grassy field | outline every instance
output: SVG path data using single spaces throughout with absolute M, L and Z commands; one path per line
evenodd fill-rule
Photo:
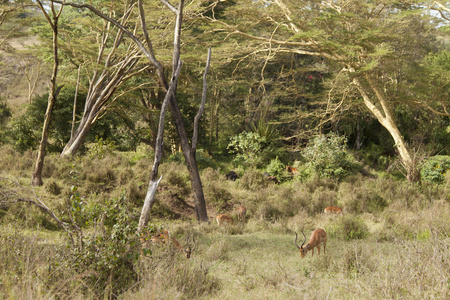
M 64 206 L 71 193 L 71 186 L 75 184 L 83 200 L 83 217 L 99 216 L 94 223 L 82 226 L 85 245 L 84 252 L 74 252 L 67 238 L 45 214 L 29 204 L 16 204 L 0 210 L 0 299 L 96 299 L 100 298 L 141 299 L 450 299 L 450 188 L 448 183 L 440 186 L 428 184 L 415 185 L 380 174 L 370 177 L 357 175 L 343 182 L 324 180 L 299 181 L 294 179 L 279 185 L 264 181 L 260 170 L 249 170 L 235 182 L 224 180 L 225 172 L 208 168 L 202 171 L 211 224 L 199 224 L 194 220 L 191 211 L 179 209 L 185 205 L 192 207 L 188 176 L 184 166 L 174 163 L 164 163 L 160 170 L 164 177 L 157 194 L 157 202 L 152 212 L 151 224 L 164 227 L 183 244 L 188 233 L 196 233 L 197 246 L 189 260 L 173 247 L 152 247 L 152 256 L 140 256 L 121 265 L 112 263 L 138 251 L 130 238 L 117 239 L 117 244 L 99 245 L 115 238 L 107 226 L 110 214 L 114 216 L 117 226 L 136 225 L 147 186 L 151 156 L 140 153 L 111 153 L 103 157 L 61 158 L 57 155 L 49 155 L 46 159 L 45 182 L 43 187 L 32 189 L 29 185 L 34 153 L 16 153 L 4 146 L 0 156 L 0 189 L 2 202 L 13 193 L 24 198 L 38 198 L 65 220 Z M 326 253 L 309 253 L 303 260 L 294 244 L 295 233 L 304 230 L 306 237 L 319 226 L 328 232 Z M 234 217 L 233 208 L 242 203 L 248 207 L 248 216 L 246 224 L 218 226 L 212 218 L 219 213 L 230 213 Z M 327 205 L 338 205 L 344 208 L 344 216 L 325 215 L 321 212 Z M 117 267 L 104 269 L 105 261 Z M 72 174 L 75 169 L 78 175 L 75 182 Z M 18 185 L 11 184 L 11 178 L 17 179 Z M 107 199 L 126 199 L 119 203 Z M 97 248 L 91 257 L 86 253 Z M 112 253 L 112 248 L 125 250 Z M 92 249 L 94 241 L 100 246 Z

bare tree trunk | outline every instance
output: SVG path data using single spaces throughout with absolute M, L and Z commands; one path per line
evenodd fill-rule
M 181 62 L 177 65 L 179 66 L 172 77 L 172 81 L 169 85 L 169 88 L 166 95 L 161 108 L 157 136 L 155 146 L 155 156 L 151 174 L 150 179 L 149 185 L 143 207 L 141 213 L 137 231 L 141 232 L 143 228 L 147 227 L 150 215 L 151 208 L 152 208 L 155 201 L 155 196 L 158 185 L 162 178 L 162 176 L 157 180 L 156 180 L 161 159 L 162 153 L 163 138 L 164 128 L 164 122 L 168 104 L 171 97 L 173 97 L 174 91 L 176 87 L 179 75 L 181 71 L 182 64 Z
M 53 3 L 51 3 L 51 9 L 53 13 L 53 21 L 51 20 L 40 1 L 37 2 L 52 28 L 53 32 L 53 54 L 54 62 L 51 80 L 51 87 L 49 95 L 48 104 L 45 116 L 41 139 L 38 151 L 38 154 L 34 172 L 33 172 L 31 180 L 31 184 L 35 186 L 41 186 L 43 183 L 42 178 L 42 174 L 45 155 L 46 148 L 48 141 L 48 132 L 50 125 L 51 118 L 54 105 L 56 101 L 57 96 L 62 86 L 57 88 L 56 83 L 58 68 L 59 64 L 58 53 L 58 20 L 63 8 L 63 4 L 57 13 L 54 8 Z
M 79 85 L 81 72 L 81 64 L 79 64 L 78 67 L 77 79 L 75 91 L 73 106 L 72 127 L 71 125 L 71 139 L 73 139 L 76 119 L 77 100 L 78 92 Z
M 374 104 L 359 80 L 355 78 L 354 82 L 363 99 L 364 103 L 368 109 L 372 112 L 383 127 L 386 128 L 394 140 L 396 148 L 398 152 L 403 165 L 407 173 L 407 180 L 412 183 L 420 181 L 420 172 L 417 167 L 415 162 L 412 158 L 409 150 L 395 122 L 393 114 L 385 95 L 376 85 L 370 76 L 366 74 L 366 79 L 368 84 L 373 91 L 377 100 L 379 101 L 381 110 Z

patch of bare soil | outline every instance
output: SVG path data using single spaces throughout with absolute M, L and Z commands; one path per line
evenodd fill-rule
M 174 215 L 174 216 L 178 218 L 183 217 L 187 218 L 195 214 L 195 208 L 193 204 L 189 204 L 184 198 L 178 191 L 173 191 L 167 186 L 161 186 L 161 191 L 158 197 L 161 203 L 163 203 Z

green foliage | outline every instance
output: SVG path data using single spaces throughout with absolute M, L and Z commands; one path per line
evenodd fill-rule
M 364 149 L 364 151 L 360 154 L 362 154 L 367 163 L 374 167 L 377 167 L 383 169 L 387 169 L 388 166 L 390 162 L 390 157 L 385 155 L 385 148 L 381 145 L 373 143 Z
M 214 158 L 204 149 L 198 149 L 196 152 L 196 159 L 199 169 L 204 169 L 209 167 L 213 168 L 217 168 L 217 164 Z
M 303 151 L 303 155 L 307 162 L 305 168 L 302 168 L 301 172 L 308 177 L 314 176 L 337 179 L 340 180 L 351 174 L 356 173 L 361 167 L 355 162 L 346 150 L 346 145 L 347 139 L 343 136 L 339 136 L 333 133 L 329 133 L 327 136 L 323 135 L 315 137 L 307 146 Z
M 430 158 L 426 161 L 421 170 L 421 178 L 424 180 L 440 184 L 444 183 L 446 177 L 450 176 L 450 156 L 443 156 L 439 155 Z
M 11 129 L 9 133 L 10 134 L 14 149 L 22 153 L 29 149 L 35 149 L 39 143 L 39 138 L 38 133 L 33 127 L 31 119 L 25 115 L 20 116 L 20 117 L 13 121 Z
M 167 159 L 167 162 L 170 163 L 177 163 L 184 164 L 185 160 L 183 153 L 181 151 L 179 152 L 175 152 L 175 153 L 170 155 Z
M 269 175 L 278 177 L 276 178 L 281 181 L 287 177 L 286 175 L 286 171 L 285 166 L 277 156 L 276 158 L 271 160 L 269 164 L 267 166 L 265 170 Z
M 206 150 L 202 149 L 198 149 L 196 152 L 196 159 L 199 169 L 204 169 L 209 167 L 216 168 L 217 164 L 215 160 Z M 166 161 L 170 163 L 174 162 L 184 164 L 185 160 L 184 156 L 182 152 L 174 152 L 176 153 L 170 155 L 167 159 Z
M 95 233 L 89 235 L 84 238 L 83 246 L 74 248 L 69 264 L 73 268 L 80 274 L 91 273 L 86 279 L 86 283 L 93 292 L 99 296 L 104 295 L 106 290 L 116 295 L 122 292 L 134 284 L 137 279 L 137 274 L 133 264 L 138 260 L 140 248 L 139 239 L 136 233 L 136 223 L 131 216 L 124 197 L 116 199 L 107 199 L 102 203 L 87 203 L 81 208 L 79 203 L 72 202 L 73 204 L 72 209 L 75 214 L 84 213 L 87 225 L 98 229 Z
M 26 113 L 13 121 L 10 133 L 15 149 L 23 152 L 28 149 L 35 149 L 39 143 L 42 133 L 42 128 L 45 114 L 47 109 L 48 97 L 48 93 L 41 96 L 34 98 L 32 102 L 27 108 Z M 50 152 L 61 152 L 64 147 L 66 142 L 70 139 L 73 102 L 74 92 L 74 88 L 63 88 L 60 93 L 54 107 L 49 130 L 49 143 L 47 149 Z M 96 144 L 99 140 L 106 141 L 110 144 L 113 142 L 122 150 L 127 150 L 126 145 L 133 147 L 134 143 L 127 140 L 134 138 L 134 135 L 127 131 L 126 120 L 122 118 L 121 114 L 111 112 L 104 115 L 93 127 L 86 138 L 85 142 L 88 143 L 95 140 Z M 78 104 L 76 113 L 78 117 L 76 123 L 83 110 L 83 105 Z M 86 95 L 78 93 L 78 99 L 84 99 Z
M 264 138 L 266 143 L 268 144 L 272 144 L 280 138 L 279 133 L 273 125 L 267 122 L 262 119 L 260 119 L 257 123 L 253 123 L 251 126 L 253 132 L 257 134 L 261 137 Z
M 95 141 L 96 142 L 87 147 L 89 148 L 88 153 L 89 158 L 91 158 L 95 157 L 101 159 L 105 157 L 105 154 L 110 153 L 116 148 L 115 142 L 109 139 L 109 138 L 105 140 L 103 138 L 96 136 Z
M 249 165 L 256 165 L 259 161 L 260 157 L 260 153 L 267 145 L 267 141 L 266 137 L 261 137 L 258 133 L 245 131 L 239 134 L 238 136 L 232 137 L 230 142 L 228 145 L 229 152 L 236 154 L 235 159 L 238 162 L 243 162 Z

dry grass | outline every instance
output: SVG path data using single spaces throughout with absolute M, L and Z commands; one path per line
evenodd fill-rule
M 450 188 L 445 185 L 439 186 L 429 185 L 415 186 L 385 178 L 365 178 L 360 176 L 339 184 L 333 182 L 316 180 L 304 183 L 296 181 L 280 185 L 261 181 L 255 169 L 235 182 L 226 180 L 219 170 L 206 169 L 202 173 L 209 214 L 212 218 L 219 210 L 231 213 L 235 204 L 245 204 L 248 210 L 248 221 L 244 224 L 219 226 L 214 221 L 209 224 L 197 224 L 189 213 L 169 213 L 175 204 L 191 205 L 190 185 L 186 169 L 177 164 L 162 164 L 160 171 L 164 174 L 152 221 L 170 231 L 183 245 L 185 235 L 196 232 L 197 247 L 190 260 L 186 260 L 175 248 L 155 248 L 153 258 L 143 257 L 133 267 L 138 277 L 137 283 L 119 297 L 123 299 L 391 299 L 450 299 Z M 85 278 L 92 275 L 89 270 L 79 273 L 63 264 L 58 265 L 56 261 L 70 255 L 57 231 L 48 231 L 51 222 L 36 209 L 23 205 L 0 211 L 0 257 L 0 299 L 46 299 L 50 298 L 81 299 L 95 298 Z M 85 158 L 81 160 L 63 159 L 56 155 L 49 155 L 44 186 L 35 190 L 55 211 L 59 211 L 73 181 L 69 173 L 75 166 L 79 173 L 78 185 L 87 202 L 99 202 L 125 191 L 133 218 L 137 218 L 148 179 L 148 166 L 114 154 L 98 160 Z M 294 232 L 304 231 L 306 235 L 320 226 L 328 232 L 327 252 L 301 259 L 294 242 Z M 27 186 L 32 169 L 33 153 L 18 154 L 6 147 L 0 159 L 0 165 Z M 344 208 L 344 216 L 326 215 L 320 211 L 327 205 L 337 205 Z M 354 233 L 359 230 L 365 233 L 360 236 Z

